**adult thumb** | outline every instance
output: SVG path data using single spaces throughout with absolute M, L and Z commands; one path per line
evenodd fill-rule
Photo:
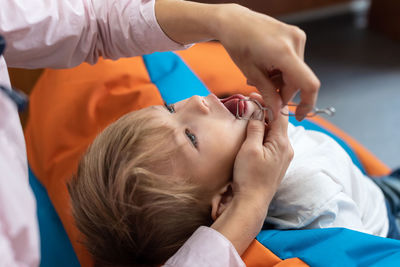
M 262 121 L 254 119 L 250 119 L 248 124 L 247 127 L 247 133 L 246 140 L 245 142 L 249 145 L 256 145 L 263 144 L 264 135 L 265 131 L 265 123 Z

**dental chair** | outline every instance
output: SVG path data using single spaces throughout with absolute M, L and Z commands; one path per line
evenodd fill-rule
M 93 266 L 93 261 L 81 243 L 81 235 L 75 226 L 71 213 L 66 183 L 75 171 L 80 157 L 98 133 L 109 124 L 124 114 L 152 105 L 175 102 L 196 95 L 206 96 L 210 91 L 221 97 L 237 93 L 248 95 L 256 89 L 247 85 L 245 78 L 231 60 L 221 45 L 217 43 L 203 43 L 184 51 L 156 53 L 139 57 L 114 61 L 101 59 L 94 67 L 84 63 L 75 68 L 66 70 L 44 70 L 31 95 L 30 106 L 30 115 L 25 131 L 29 165 L 29 179 L 37 200 L 41 242 L 41 267 L 64 266 Z M 298 230 L 263 230 L 242 256 L 247 266 L 371 266 L 396 266 L 400 261 L 400 241 L 378 237 L 342 228 Z M 365 173 L 372 176 L 381 176 L 389 173 L 390 169 L 354 139 L 324 119 L 317 117 L 299 122 L 290 116 L 290 123 L 323 132 L 331 136 L 344 148 L 358 167 Z

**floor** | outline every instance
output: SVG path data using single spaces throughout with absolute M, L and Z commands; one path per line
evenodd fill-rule
M 400 167 L 400 49 L 400 44 L 367 29 L 361 15 L 347 14 L 329 18 L 321 19 L 305 23 L 298 24 L 308 35 L 306 54 L 306 61 L 311 67 L 320 79 L 322 84 L 319 95 L 318 106 L 323 107 L 334 106 L 337 111 L 336 115 L 328 119 L 355 138 L 376 155 L 391 168 Z

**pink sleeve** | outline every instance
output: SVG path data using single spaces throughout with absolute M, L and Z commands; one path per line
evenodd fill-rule
M 157 22 L 154 9 L 155 0 L 103 0 L 99 1 L 85 0 L 0 0 L 0 33 L 5 37 L 7 44 L 5 56 L 8 65 L 13 67 L 36 68 L 46 67 L 65 68 L 78 65 L 84 61 L 94 64 L 100 56 L 111 59 L 117 59 L 121 57 L 131 57 L 151 53 L 157 51 L 178 50 L 188 48 L 173 41 L 166 36 Z
M 209 267 L 213 266 L 226 267 L 244 267 L 245 265 L 241 258 L 229 240 L 224 237 L 223 235 L 211 228 L 207 227 L 200 227 L 170 259 L 165 263 L 164 267 L 182 267 L 186 266 L 197 267 Z

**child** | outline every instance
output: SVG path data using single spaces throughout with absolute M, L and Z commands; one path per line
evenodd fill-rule
M 127 114 L 104 130 L 95 140 L 81 160 L 76 176 L 69 185 L 74 215 L 78 228 L 86 236 L 85 245 L 98 261 L 113 264 L 160 264 L 173 254 L 200 225 L 211 225 L 214 220 L 223 213 L 235 193 L 231 185 L 235 158 L 245 138 L 248 120 L 237 119 L 236 114 L 249 117 L 257 113 L 257 106 L 249 102 L 236 103 L 244 96 L 237 95 L 221 100 L 212 95 L 205 97 L 195 96 L 170 106 L 154 106 Z M 388 235 L 389 221 L 383 193 L 370 179 L 364 176 L 341 147 L 329 137 L 320 133 L 289 125 L 288 132 L 295 154 L 294 158 L 269 208 L 266 224 L 278 229 L 301 229 L 335 227 L 344 227 L 384 237 Z M 252 93 L 251 98 L 263 103 L 260 95 Z

